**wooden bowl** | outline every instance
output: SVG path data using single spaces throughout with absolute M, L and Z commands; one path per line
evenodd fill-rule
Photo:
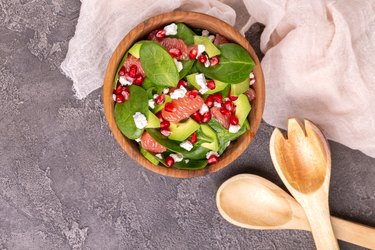
M 256 54 L 246 39 L 236 30 L 230 25 L 221 20 L 211 16 L 199 13 L 193 12 L 176 11 L 159 15 L 151 18 L 141 23 L 131 30 L 121 41 L 114 52 L 108 64 L 104 80 L 103 93 L 104 111 L 111 130 L 116 140 L 128 155 L 141 165 L 157 173 L 167 176 L 182 178 L 201 176 L 206 174 L 215 172 L 227 166 L 239 156 L 248 147 L 254 136 L 260 124 L 263 112 L 265 99 L 265 90 L 263 74 L 259 60 Z M 253 59 L 256 65 L 253 71 L 256 78 L 256 82 L 254 86 L 256 93 L 256 99 L 251 103 L 252 109 L 249 118 L 251 129 L 230 145 L 221 157 L 220 162 L 213 165 L 209 165 L 205 168 L 200 170 L 182 170 L 160 166 L 155 166 L 142 156 L 139 150 L 137 143 L 128 139 L 121 133 L 116 124 L 114 117 L 114 103 L 112 98 L 113 84 L 117 68 L 127 50 L 137 41 L 142 39 L 155 29 L 160 28 L 173 22 L 182 22 L 192 27 L 206 29 L 212 33 L 219 33 L 229 40 L 238 44 L 245 48 L 249 53 Z

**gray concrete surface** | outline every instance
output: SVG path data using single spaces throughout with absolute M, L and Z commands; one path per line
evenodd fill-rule
M 146 170 L 135 163 L 122 151 L 111 135 L 104 116 L 100 89 L 83 101 L 74 99 L 70 81 L 57 69 L 66 54 L 68 40 L 72 37 L 79 12 L 80 4 L 79 0 L 0 0 L 0 233 L 0 249 L 254 249 L 315 249 L 310 233 L 299 231 L 258 231 L 241 229 L 231 225 L 221 218 L 215 207 L 214 196 L 219 185 L 228 178 L 239 173 L 256 173 L 282 185 L 272 166 L 268 151 L 268 141 L 273 128 L 263 123 L 250 148 L 227 169 L 209 176 L 191 179 L 175 179 L 163 177 Z M 375 226 L 375 160 L 336 143 L 330 143 L 332 148 L 333 164 L 330 200 L 332 214 L 370 225 Z M 260 27 L 256 25 L 248 35 L 255 46 L 259 37 Z M 361 249 L 350 244 L 340 243 L 342 249 Z

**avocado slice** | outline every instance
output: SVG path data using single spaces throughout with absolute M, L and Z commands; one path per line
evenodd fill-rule
M 143 156 L 153 164 L 156 165 L 160 164 L 159 163 L 159 159 L 155 156 L 146 150 L 144 148 L 140 147 L 140 151 Z
M 140 41 L 136 43 L 128 50 L 128 54 L 129 53 L 135 57 L 138 58 L 140 57 L 140 49 L 142 45 L 144 42 L 145 41 Z
M 194 36 L 194 44 L 203 44 L 205 47 L 205 51 L 210 58 L 217 55 L 220 55 L 221 52 L 220 51 L 209 39 L 208 37 L 202 36 Z
M 219 144 L 218 139 L 214 130 L 209 126 L 205 124 L 203 124 L 200 126 L 203 134 L 212 140 L 211 142 L 203 142 L 201 146 L 205 148 L 210 149 L 214 151 L 218 151 L 219 149 Z
M 214 80 L 215 84 L 215 89 L 211 90 L 210 88 L 205 94 L 211 94 L 222 91 L 222 90 L 226 88 L 228 84 L 217 80 Z M 194 73 L 187 76 L 186 77 L 187 81 L 198 90 L 201 88 L 196 81 L 195 77 L 197 74 L 198 73 Z
M 149 110 L 148 115 L 148 123 L 146 127 L 147 128 L 159 128 L 160 126 L 160 121 L 158 117 L 156 117 L 156 115 Z
M 250 79 L 251 78 L 248 78 L 243 81 L 239 83 L 235 84 L 231 84 L 231 95 L 236 96 L 238 96 L 243 93 L 247 91 L 249 87 Z
M 233 103 L 236 105 L 236 109 L 235 114 L 237 117 L 239 121 L 239 125 L 242 126 L 248 115 L 251 109 L 251 106 L 247 97 L 245 94 L 241 94 L 237 97 L 239 98 Z
M 155 104 L 155 109 L 153 110 L 155 114 L 160 111 L 164 108 L 165 104 L 172 101 L 172 98 L 168 95 L 166 95 L 164 96 L 165 100 L 162 104 L 159 105 Z
M 193 133 L 199 128 L 199 124 L 192 119 L 190 118 L 184 122 L 176 123 L 172 123 L 171 121 L 170 125 L 169 130 L 170 128 L 171 134 L 168 138 L 171 140 L 174 140 L 181 141 L 185 140 Z

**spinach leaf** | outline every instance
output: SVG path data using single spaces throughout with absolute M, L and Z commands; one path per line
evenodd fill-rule
M 150 42 L 145 42 L 141 47 L 140 52 L 140 60 L 147 77 L 156 85 L 172 87 L 176 87 L 179 79 L 179 75 L 175 64 L 172 58 L 166 50 L 162 46 L 155 42 Z
M 226 43 L 218 46 L 221 52 L 220 59 L 220 63 L 216 66 L 206 68 L 203 64 L 197 63 L 198 70 L 205 74 L 206 77 L 228 83 L 234 84 L 239 83 L 243 81 L 248 78 L 251 71 L 254 67 L 256 65 L 246 50 L 239 45 L 232 43 Z
M 179 169 L 192 170 L 196 170 L 204 168 L 208 163 L 207 160 L 196 160 L 188 159 L 189 160 L 186 164 L 185 160 L 187 159 L 183 159 L 181 162 L 175 162 L 173 165 L 173 167 Z M 165 163 L 165 158 L 172 152 L 167 152 L 169 151 L 162 153 L 163 159 L 158 160 L 164 165 L 167 166 Z
M 197 65 L 197 60 L 193 60 L 194 62 L 191 68 L 187 74 L 188 75 L 195 73 L 199 73 L 199 72 L 196 65 Z
M 195 143 L 193 148 L 190 152 L 180 147 L 180 142 L 178 142 L 170 140 L 166 137 L 161 134 L 158 129 L 146 129 L 149 133 L 157 142 L 166 147 L 171 151 L 182 154 L 184 158 L 190 159 L 194 160 L 205 159 L 206 155 L 206 153 L 210 151 L 211 150 L 201 147 L 201 143 Z
M 193 66 L 195 62 L 195 60 L 185 60 L 181 61 L 181 62 L 183 66 L 183 68 L 179 73 L 179 79 L 181 79 L 185 77 L 191 69 Z
M 118 127 L 123 134 L 128 138 L 133 140 L 140 137 L 145 129 L 138 129 L 135 124 L 133 116 L 136 112 L 140 112 L 147 117 L 148 115 L 148 100 L 146 91 L 142 88 L 138 86 L 132 85 L 129 88 L 130 94 L 129 99 L 123 103 L 116 103 L 114 113 L 115 120 Z
M 196 35 L 189 27 L 182 23 L 177 23 L 177 34 L 173 36 L 170 37 L 172 37 L 181 39 L 188 45 L 194 44 L 194 38 L 192 38 Z

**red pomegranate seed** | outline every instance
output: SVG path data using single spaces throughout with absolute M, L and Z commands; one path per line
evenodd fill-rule
M 171 102 L 167 102 L 169 103 L 166 103 L 164 109 L 168 112 L 175 112 L 176 110 L 176 109 L 172 103 Z
M 202 117 L 199 112 L 197 112 L 191 115 L 191 116 L 196 122 L 201 123 L 202 121 Z
M 119 75 L 121 76 L 124 76 L 126 72 L 126 69 L 123 65 L 119 71 Z
M 218 64 L 219 64 L 220 60 L 218 56 L 213 56 L 215 57 L 212 57 L 210 62 L 210 66 L 214 66 Z
M 144 77 L 142 75 L 138 74 L 134 80 L 133 82 L 134 84 L 139 86 L 142 85 L 143 81 L 144 81 Z
M 119 103 L 123 103 L 125 99 L 123 95 L 121 94 L 117 94 L 116 97 L 116 102 Z
M 171 131 L 167 128 L 162 128 L 160 131 L 162 135 L 166 136 L 167 138 L 171 133 Z
M 188 98 L 194 99 L 196 97 L 198 97 L 196 96 L 200 93 L 196 90 L 191 90 L 193 91 L 190 91 L 188 95 L 190 97 Z
M 182 54 L 181 50 L 180 50 L 176 48 L 172 48 L 169 50 L 169 54 L 173 57 L 178 57 L 182 55 Z
M 187 82 L 183 80 L 179 80 L 177 87 L 178 88 L 180 88 L 182 86 L 186 88 L 188 87 L 188 83 Z
M 226 109 L 225 107 L 221 107 L 220 110 L 220 111 L 223 115 L 227 115 L 227 116 L 231 115 L 231 112 Z
M 228 94 L 228 98 L 232 101 L 234 101 L 238 99 L 238 96 L 232 96 L 231 94 L 231 90 L 229 90 Z
M 238 125 L 239 121 L 237 117 L 236 116 L 232 114 L 229 119 L 230 124 L 234 125 Z
M 204 113 L 202 117 L 202 122 L 205 123 L 209 122 L 210 121 L 212 116 L 211 117 L 211 112 L 209 111 L 205 113 Z
M 214 103 L 214 101 L 213 96 L 208 96 L 205 101 L 205 103 L 208 107 L 212 107 Z
M 222 94 L 220 93 L 216 93 L 213 95 L 212 96 L 214 100 L 215 101 L 219 103 L 222 103 L 223 101 Z
M 225 109 L 226 109 L 231 112 L 234 112 L 234 106 L 232 102 L 233 101 L 228 100 L 224 102 L 224 105 Z
M 158 112 L 156 115 L 162 123 L 163 120 L 165 119 L 162 117 L 162 112 Z
M 189 141 L 193 144 L 197 142 L 197 134 L 195 131 L 190 137 Z
M 130 95 L 130 92 L 128 87 L 122 87 L 122 92 L 121 93 L 124 97 L 125 100 L 128 100 Z
M 214 80 L 208 80 L 207 83 L 207 87 L 212 90 L 215 89 L 216 86 Z
M 135 78 L 137 73 L 138 69 L 136 65 L 132 64 L 129 68 L 129 72 L 128 72 L 130 77 Z
M 202 64 L 204 64 L 207 60 L 207 56 L 205 54 L 201 54 L 198 58 L 199 62 Z
M 123 89 L 121 85 L 116 86 L 118 87 L 112 92 L 115 94 L 120 94 L 121 93 Z
M 167 156 L 165 160 L 166 165 L 169 167 L 173 166 L 174 162 L 174 160 L 171 156 Z
M 161 129 L 165 129 L 169 128 L 170 124 L 170 122 L 166 120 L 164 120 L 160 123 L 160 127 Z
M 157 105 L 161 105 L 164 101 L 165 100 L 164 95 L 165 94 L 161 94 L 159 95 L 155 98 L 155 102 Z
M 198 52 L 197 48 L 195 47 L 193 47 L 189 52 L 189 58 L 192 60 L 196 59 Z
M 125 79 L 130 82 L 133 82 L 134 81 L 134 77 L 130 76 L 130 74 L 131 73 L 127 72 L 125 74 Z
M 211 155 L 208 159 L 208 164 L 214 164 L 218 162 L 219 162 L 220 158 L 219 157 L 215 155 Z
M 158 40 L 162 40 L 166 35 L 166 34 L 165 30 L 160 30 L 155 34 L 157 35 L 155 35 Z
M 256 94 L 254 89 L 250 88 L 245 92 L 245 93 L 249 100 L 249 101 L 253 101 L 256 97 Z

